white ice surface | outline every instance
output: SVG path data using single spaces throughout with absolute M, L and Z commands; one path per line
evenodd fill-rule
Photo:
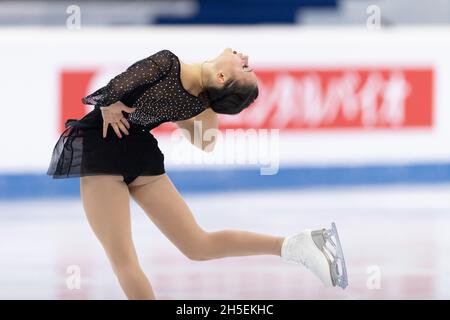
M 450 299 L 450 185 L 441 186 L 356 188 L 324 191 L 300 190 L 184 195 L 198 222 L 205 229 L 211 231 L 231 228 L 280 235 L 286 235 L 301 229 L 328 227 L 332 221 L 336 221 L 347 262 L 350 286 L 344 291 L 337 288 L 325 288 L 308 270 L 283 262 L 276 256 L 237 257 L 206 261 L 191 261 L 166 239 L 135 202 L 131 203 L 133 235 L 142 266 L 148 276 L 158 299 Z M 0 299 L 125 299 L 99 243 L 92 232 L 85 218 L 80 200 L 49 200 L 0 202 Z M 66 283 L 69 276 L 67 267 L 77 265 L 81 272 L 81 289 L 69 289 Z

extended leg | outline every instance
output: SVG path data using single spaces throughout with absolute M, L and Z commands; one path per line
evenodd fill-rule
M 150 283 L 141 269 L 132 240 L 131 230 L 129 200 L 129 191 L 121 176 L 112 176 L 100 175 L 98 176 L 86 176 L 81 178 L 80 186 L 83 205 L 88 220 L 96 236 L 103 246 L 121 286 L 126 295 L 129 299 L 154 299 L 155 297 Z
M 180 251 L 193 260 L 204 260 L 235 256 L 262 255 L 276 255 L 280 256 L 282 243 L 284 238 L 280 237 L 239 230 L 225 230 L 213 232 L 206 232 L 199 226 L 189 208 L 172 183 L 167 175 L 163 174 L 159 176 L 140 176 L 129 185 L 130 194 L 143 209 L 155 224 Z

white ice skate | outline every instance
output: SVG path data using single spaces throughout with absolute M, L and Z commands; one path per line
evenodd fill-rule
M 298 264 L 300 263 L 313 272 L 327 287 L 338 286 L 345 289 L 348 284 L 347 272 L 343 253 L 336 227 L 334 222 L 330 230 L 325 229 L 313 231 L 308 229 L 296 234 L 289 236 L 284 239 L 281 252 L 281 256 L 284 261 Z

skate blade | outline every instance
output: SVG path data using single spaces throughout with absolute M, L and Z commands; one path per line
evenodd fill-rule
M 333 248 L 335 252 L 332 253 L 333 259 L 331 265 L 331 273 L 333 281 L 333 284 L 338 286 L 344 289 L 348 286 L 348 279 L 346 265 L 342 248 L 337 229 L 335 223 L 333 222 L 330 230 L 325 231 L 325 237 L 326 241 L 330 243 Z

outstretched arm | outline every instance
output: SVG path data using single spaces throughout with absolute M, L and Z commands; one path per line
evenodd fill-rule
M 211 108 L 207 108 L 207 109 L 198 115 L 189 119 L 175 122 L 179 128 L 186 130 L 185 135 L 188 140 L 194 145 L 202 150 L 207 152 L 211 152 L 214 148 L 216 140 L 216 136 L 218 132 L 218 119 L 217 115 Z M 204 138 L 204 133 L 210 129 L 212 130 L 211 140 L 205 141 Z

